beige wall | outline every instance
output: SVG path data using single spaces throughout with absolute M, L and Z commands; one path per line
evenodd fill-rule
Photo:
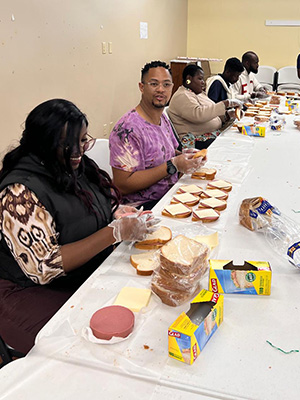
M 1 121 L 0 152 L 3 152 L 12 141 L 20 137 L 22 124 L 30 110 L 46 99 L 57 97 L 66 98 L 76 103 L 88 116 L 90 123 L 90 133 L 97 137 L 103 137 L 103 125 L 107 124 L 108 135 L 111 122 L 115 123 L 122 114 L 138 103 L 139 99 L 138 83 L 140 76 L 140 69 L 146 62 L 156 59 L 168 61 L 177 56 L 186 54 L 187 34 L 187 0 L 25 0 L 0 0 L 0 60 L 1 82 L 0 109 Z M 139 37 L 139 22 L 148 22 L 148 39 L 142 41 Z M 103 41 L 112 43 L 113 54 L 102 54 L 101 45 Z
M 225 61 L 229 57 L 240 57 L 245 51 L 254 50 L 259 56 L 261 65 L 271 65 L 278 69 L 284 66 L 295 65 L 297 56 L 300 51 L 300 27 L 265 27 L 265 20 L 300 20 L 300 0 L 188 0 L 188 37 L 187 56 L 221 58 Z M 224 62 L 220 63 L 213 62 L 211 71 L 215 73 L 222 71 Z

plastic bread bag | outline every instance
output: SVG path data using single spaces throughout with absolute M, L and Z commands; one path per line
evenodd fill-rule
M 171 287 L 170 283 L 166 283 L 164 279 L 157 274 L 155 274 L 152 279 L 151 284 L 151 288 L 152 292 L 156 294 L 160 298 L 163 303 L 174 307 L 179 306 L 192 299 L 199 293 L 200 289 L 200 282 L 197 282 L 197 284 L 185 288 L 185 290 L 179 290 Z
M 209 251 L 208 246 L 186 237 L 182 235 L 179 235 L 164 245 L 159 251 L 159 264 L 158 268 L 154 270 L 151 283 L 151 288 L 154 293 L 159 296 L 163 303 L 173 306 L 179 306 L 192 298 L 200 291 L 200 280 L 207 270 L 208 266 L 208 259 Z
M 268 242 L 277 253 L 285 258 L 296 267 L 300 269 L 300 226 L 292 220 L 280 212 L 280 210 L 273 206 L 265 199 L 261 197 L 256 197 L 254 198 L 244 199 L 241 204 L 239 211 L 239 220 L 241 224 L 251 231 L 263 232 Z
M 183 275 L 188 275 L 199 269 L 199 265 L 205 264 L 205 261 L 207 261 L 209 250 L 208 246 L 182 235 L 179 235 L 173 239 L 160 248 L 160 261 L 162 268 L 170 272 Z

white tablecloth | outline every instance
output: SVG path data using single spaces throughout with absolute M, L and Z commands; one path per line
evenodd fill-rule
M 82 335 L 82 329 L 87 325 L 93 312 L 103 306 L 112 303 L 116 295 L 123 286 L 149 287 L 151 277 L 139 277 L 129 262 L 129 255 L 135 251 L 123 243 L 115 251 L 48 323 L 38 335 L 36 345 L 26 358 L 13 362 L 0 371 L 1 399 L 76 399 L 97 397 L 105 399 L 181 399 L 185 398 L 196 399 L 285 399 L 294 400 L 299 399 L 300 353 L 285 354 L 270 346 L 266 340 L 285 350 L 300 349 L 299 329 L 300 325 L 300 271 L 296 269 L 270 247 L 262 234 L 251 232 L 238 224 L 238 207 L 243 198 L 261 195 L 300 225 L 300 199 L 299 155 L 300 143 L 300 133 L 292 124 L 290 116 L 286 127 L 279 135 L 267 129 L 266 138 L 252 138 L 243 136 L 232 128 L 215 141 L 208 151 L 209 165 L 218 168 L 218 178 L 228 180 L 234 184 L 228 200 L 228 206 L 217 222 L 205 225 L 196 222 L 163 218 L 162 224 L 170 226 L 174 234 L 181 233 L 191 236 L 218 230 L 220 237 L 220 244 L 213 254 L 213 258 L 232 259 L 237 263 L 249 260 L 269 261 L 273 271 L 271 296 L 225 295 L 224 304 L 224 321 L 191 367 L 168 357 L 167 328 L 181 312 L 189 308 L 188 304 L 175 308 L 165 306 L 154 295 L 146 312 L 138 316 L 135 332 L 129 339 L 116 345 L 97 345 L 86 341 Z M 156 206 L 155 211 L 158 215 L 182 183 L 196 183 L 204 186 L 205 182 L 193 180 L 185 175 Z M 207 288 L 207 275 L 202 282 L 202 287 Z

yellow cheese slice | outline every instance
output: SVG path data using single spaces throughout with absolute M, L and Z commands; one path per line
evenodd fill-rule
M 203 193 L 207 195 L 209 197 L 216 197 L 214 198 L 220 197 L 228 195 L 222 191 L 218 189 L 208 189 L 203 192 Z
M 198 198 L 189 193 L 181 193 L 183 194 L 178 194 L 174 195 L 174 199 L 180 202 L 184 203 L 191 202 L 195 201 L 199 199 L 199 196 Z
M 204 209 L 202 210 L 195 210 L 194 212 L 200 219 L 210 217 L 214 217 L 218 216 L 219 218 L 219 215 L 215 210 L 211 209 Z
M 226 187 L 230 187 L 232 186 L 231 183 L 227 182 L 223 180 L 219 180 L 211 182 L 211 185 L 218 188 Z
M 169 205 L 164 207 L 164 209 L 172 215 L 176 215 L 186 213 L 189 211 L 190 211 L 186 206 L 181 203 L 177 203 L 179 204 L 175 204 Z
M 210 235 L 198 235 L 193 239 L 201 243 L 208 245 L 211 250 L 212 250 L 219 245 L 218 236 L 218 232 L 216 232 Z
M 222 200 L 212 197 L 204 200 L 201 200 L 200 204 L 206 206 L 213 208 L 222 206 L 227 203 L 225 202 L 227 201 Z
M 119 293 L 113 305 L 118 305 L 123 306 L 128 308 L 134 312 L 139 312 L 143 308 L 147 306 L 149 302 L 151 294 L 151 290 L 149 289 L 130 287 L 123 287 Z
M 193 184 L 189 185 L 181 186 L 180 189 L 181 190 L 187 193 L 198 193 L 202 190 L 201 187 L 200 187 L 196 185 Z

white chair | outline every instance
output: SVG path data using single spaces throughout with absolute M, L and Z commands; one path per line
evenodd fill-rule
M 277 90 L 290 90 L 298 92 L 300 92 L 300 81 L 297 74 L 297 70 L 295 66 L 289 66 L 281 68 L 278 71 L 278 81 Z
M 275 89 L 277 74 L 277 69 L 271 66 L 259 66 L 258 71 L 256 77 L 261 84 L 269 90 L 271 91 Z
M 85 153 L 87 156 L 95 161 L 99 167 L 101 169 L 105 171 L 112 177 L 112 170 L 109 161 L 110 156 L 109 145 L 109 141 L 110 140 L 101 138 L 102 139 L 97 139 L 95 144 L 93 148 Z

